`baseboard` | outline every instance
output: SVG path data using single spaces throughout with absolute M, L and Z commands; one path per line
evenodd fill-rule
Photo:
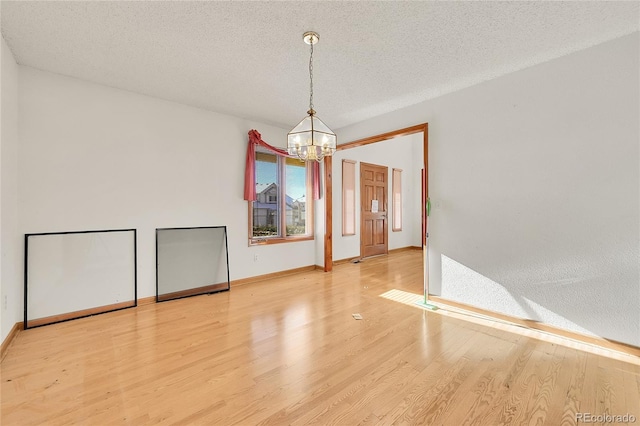
M 171 300 L 198 295 L 202 295 L 225 290 L 229 289 L 227 282 L 220 283 L 204 286 L 168 293 L 164 294 L 158 296 L 158 301 L 166 301 Z
M 406 251 L 413 251 L 417 250 L 418 251 L 422 251 L 422 247 L 420 246 L 406 246 L 408 247 L 404 247 L 388 250 L 389 255 L 390 254 L 393 254 Z
M 422 251 L 422 246 L 409 246 L 388 250 L 388 254 L 396 254 L 401 252 L 410 251 Z M 336 260 L 332 262 L 334 266 L 353 262 L 356 260 L 362 259 L 358 256 L 352 257 Z
M 3 360 L 11 344 L 16 337 L 23 328 L 23 322 L 16 322 L 2 343 L 0 347 L 0 362 Z
M 231 287 L 236 286 L 259 282 L 270 279 L 283 277 L 296 274 L 303 272 L 307 272 L 316 270 L 319 266 L 314 264 L 315 265 L 311 265 L 292 269 L 266 274 L 245 278 L 231 281 Z M 324 267 L 319 267 L 320 269 L 324 269 Z
M 360 259 L 359 255 L 358 257 L 353 257 L 337 260 L 333 261 L 333 265 L 335 266 L 352 262 L 356 260 Z
M 139 306 L 147 305 L 148 304 L 152 304 L 156 302 L 156 297 L 154 296 L 149 296 L 151 297 L 140 298 L 138 299 L 137 304 Z
M 434 302 L 472 312 L 491 318 L 509 322 L 524 327 L 545 332 L 561 337 L 566 338 L 612 350 L 638 357 L 640 357 L 640 347 L 625 343 L 607 339 L 600 337 L 591 336 L 568 330 L 534 320 L 520 318 L 488 310 L 463 303 L 454 301 L 436 296 L 429 295 L 428 300 Z

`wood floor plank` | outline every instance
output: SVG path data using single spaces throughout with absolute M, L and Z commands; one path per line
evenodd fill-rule
M 535 384 L 533 392 L 529 398 L 525 410 L 523 410 L 521 418 L 530 425 L 544 425 L 549 409 L 552 404 L 551 397 L 557 382 L 562 363 L 564 349 L 555 344 L 545 352 L 545 361 L 538 365 L 535 374 Z
M 424 369 L 434 362 L 438 362 L 441 367 L 447 358 L 446 351 L 442 351 L 442 345 L 447 343 L 442 334 L 443 327 L 433 328 L 430 335 L 425 328 L 423 335 L 427 339 L 413 340 L 414 351 L 403 351 L 402 358 L 406 363 L 404 369 L 393 375 L 385 376 L 383 380 L 370 384 L 360 392 L 349 397 L 343 407 L 342 414 L 335 409 L 335 419 L 343 424 L 355 424 L 378 421 L 382 418 L 374 413 L 384 410 L 380 406 L 380 399 L 386 397 L 388 401 L 392 395 L 404 395 L 402 388 L 406 387 L 416 376 L 416 370 Z M 430 346 L 432 350 L 415 350 L 416 343 L 425 349 Z M 439 349 L 435 351 L 432 344 L 437 343 Z M 445 335 L 451 335 L 445 331 Z M 390 407 L 393 403 L 388 402 Z M 427 315 L 426 311 L 423 315 Z
M 505 385 L 507 389 L 499 406 L 494 408 L 490 424 L 501 425 L 520 424 L 522 421 L 522 415 L 531 396 L 535 390 L 536 382 L 535 370 L 546 360 L 544 355 L 540 350 L 535 350 L 531 352 L 526 360 Z
M 556 376 L 549 392 L 548 397 L 548 401 L 541 401 L 537 404 L 546 403 L 546 407 L 541 413 L 539 417 L 542 421 L 540 424 L 550 424 L 561 425 L 564 411 L 563 406 L 557 403 L 557 401 L 564 401 L 567 393 L 567 384 L 570 380 L 572 372 L 571 362 L 567 357 L 567 352 L 573 352 L 572 350 L 560 345 L 556 345 L 556 349 L 550 365 L 550 371 Z M 546 393 L 541 395 L 543 399 Z
M 597 403 L 596 407 L 597 413 L 613 415 L 624 413 L 626 403 L 623 392 L 624 388 L 624 381 L 620 369 L 603 367 L 600 359 L 598 359 L 597 378 L 598 387 L 596 396 L 597 398 Z
M 426 402 L 444 392 L 457 388 L 462 378 L 469 374 L 471 366 L 469 358 L 464 358 L 464 354 L 477 344 L 481 336 L 474 334 L 458 344 L 456 348 L 448 355 L 441 357 L 434 363 L 430 363 L 418 377 L 413 386 L 401 394 L 402 400 L 394 403 L 392 407 L 388 404 L 380 410 L 391 409 L 383 415 L 379 424 L 384 425 L 411 422 L 422 414 L 422 409 Z
M 373 425 L 406 424 L 465 425 L 525 424 L 576 425 L 576 413 L 587 411 L 640 415 L 640 362 L 615 360 L 604 351 L 583 352 L 574 345 L 548 341 L 544 335 L 443 310 L 432 312 L 414 306 L 422 291 L 422 253 L 406 251 L 353 264 L 336 265 L 332 273 L 312 271 L 232 288 L 229 292 L 170 301 L 22 331 L 16 336 L 0 366 L 0 419 L 2 426 L 83 424 L 90 425 L 192 424 L 215 425 Z M 364 320 L 355 320 L 351 314 L 360 312 Z
M 404 399 L 417 387 L 423 386 L 424 387 L 436 382 L 444 369 L 452 366 L 455 361 L 461 358 L 468 348 L 467 346 L 458 344 L 449 337 L 455 333 L 453 328 L 450 332 L 446 332 L 442 335 L 438 334 L 432 345 L 428 345 L 431 350 L 428 357 L 419 360 L 413 367 L 414 374 L 403 380 L 399 380 L 390 386 L 385 393 L 388 396 L 382 401 L 371 405 L 374 414 L 384 423 L 389 424 L 396 420 L 393 414 L 394 410 L 399 416 L 403 410 L 399 410 L 399 406 L 404 403 Z M 458 333 L 464 334 L 468 332 L 467 330 L 457 330 Z M 467 334 L 465 340 L 470 339 L 473 335 Z
M 504 369 L 489 380 L 487 388 L 481 388 L 480 390 L 478 403 L 474 403 L 471 407 L 475 412 L 473 417 L 470 412 L 466 414 L 463 424 L 468 425 L 479 425 L 496 424 L 506 406 L 511 403 L 510 400 L 512 394 L 520 377 L 527 366 L 537 346 L 536 342 L 524 339 L 522 345 L 518 345 L 517 349 L 503 362 L 497 363 Z
M 582 396 L 579 401 L 578 408 L 578 413 L 586 413 L 597 414 L 599 385 L 598 380 L 598 358 L 591 354 L 587 354 L 583 383 Z
M 624 387 L 623 391 L 625 398 L 625 408 L 623 414 L 629 413 L 634 415 L 640 422 L 640 415 L 634 414 L 637 412 L 640 413 L 640 407 L 635 411 L 632 407 L 640 405 L 640 369 L 636 366 L 632 366 L 621 364 L 620 368 L 623 374 Z M 630 367 L 636 367 L 634 368 L 628 368 Z
M 562 417 L 561 425 L 574 425 L 576 422 L 577 414 L 583 411 L 582 401 L 589 396 L 589 389 L 585 389 L 585 376 L 588 356 L 589 354 L 580 352 L 576 352 L 565 358 L 570 361 L 569 367 L 572 371 L 569 381 L 566 385 L 567 389 Z
M 489 404 L 498 393 L 500 386 L 499 379 L 505 377 L 507 371 L 517 358 L 518 339 L 514 342 L 495 338 L 493 342 L 480 350 L 473 352 L 477 355 L 482 353 L 482 359 L 476 361 L 474 374 L 461 386 L 450 404 L 454 404 L 459 408 L 455 410 L 449 410 L 441 417 L 442 424 L 451 424 L 462 425 L 470 419 L 478 418 L 481 413 L 488 409 Z

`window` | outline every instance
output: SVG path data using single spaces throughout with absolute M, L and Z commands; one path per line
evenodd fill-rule
M 356 162 L 354 161 L 344 159 L 342 165 L 342 236 L 353 235 L 356 233 L 355 226 L 356 222 L 355 213 L 355 168 Z
M 402 231 L 402 195 L 401 176 L 402 170 L 393 168 L 392 180 L 393 220 L 392 231 Z
M 311 171 L 307 164 L 297 159 L 282 157 L 271 153 L 256 151 L 256 196 L 257 200 L 249 203 L 250 227 L 249 232 L 250 244 L 273 243 L 312 238 L 312 212 Z

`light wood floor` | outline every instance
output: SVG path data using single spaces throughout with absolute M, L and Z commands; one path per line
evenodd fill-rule
M 594 414 L 634 414 L 640 424 L 640 365 L 625 362 L 447 315 L 445 311 L 429 312 L 412 305 L 422 287 L 420 252 L 404 252 L 393 255 L 335 267 L 334 273 L 313 272 L 232 288 L 230 292 L 166 302 L 20 332 L 1 365 L 2 425 L 132 424 L 280 425 L 333 424 L 517 425 L 524 424 L 571 425 L 579 411 Z M 362 313 L 364 320 L 353 320 L 352 313 Z

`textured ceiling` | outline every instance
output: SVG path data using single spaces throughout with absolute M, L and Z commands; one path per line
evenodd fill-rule
M 303 117 L 308 106 L 308 47 L 301 39 L 306 30 L 318 31 L 321 39 L 314 52 L 314 103 L 319 116 L 335 129 L 606 41 L 640 29 L 640 4 L 636 2 L 226 2 L 148 1 L 126 2 L 23 2 L 1 1 L 2 34 L 19 64 L 25 65 L 152 96 L 290 128 Z

